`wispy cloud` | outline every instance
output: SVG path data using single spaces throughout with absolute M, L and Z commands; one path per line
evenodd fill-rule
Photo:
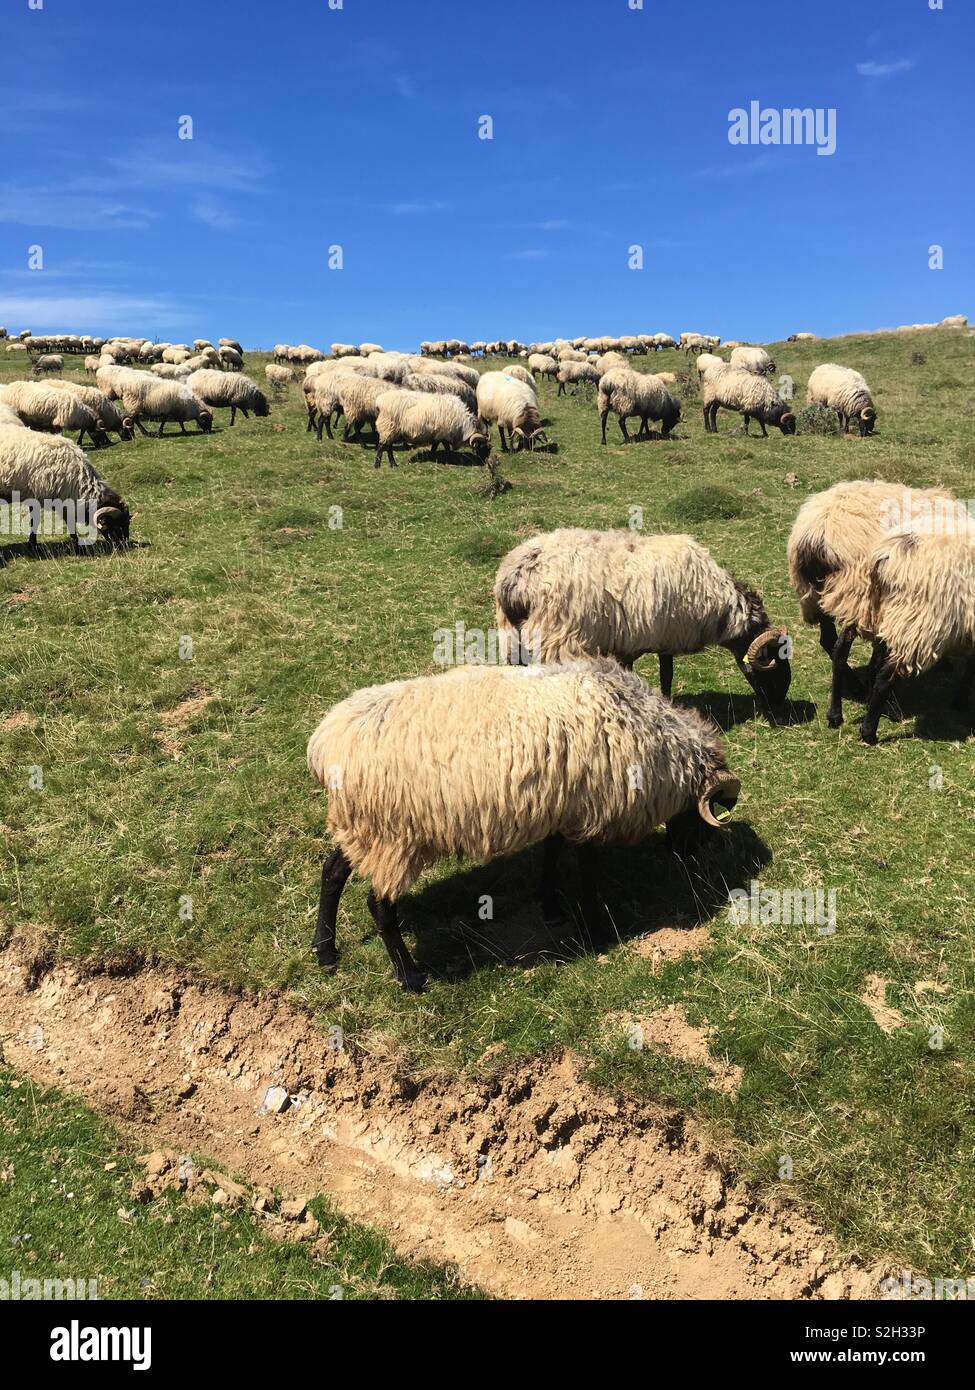
M 197 199 L 193 206 L 192 212 L 194 217 L 205 225 L 215 230 L 232 230 L 240 226 L 240 219 L 218 204 L 209 199 L 202 197 Z
M 551 232 L 569 229 L 570 223 L 565 219 L 551 219 L 534 224 L 537 230 L 545 232 Z
M 0 290 L 0 318 L 7 322 L 27 323 L 35 332 L 125 332 L 134 326 L 155 328 L 172 327 L 187 323 L 191 316 L 169 300 L 109 292 L 91 295 L 46 296 L 33 294 L 5 294 Z
M 507 253 L 507 259 L 525 262 L 542 260 L 548 258 L 550 254 L 548 250 L 540 248 L 526 248 Z
M 693 180 L 723 180 L 749 176 L 760 173 L 773 165 L 775 161 L 767 154 L 744 160 L 731 156 L 725 164 L 709 166 L 693 172 L 688 176 Z
M 413 216 L 448 210 L 452 205 L 446 200 L 418 200 L 416 201 L 405 201 L 392 204 L 388 209 L 393 214 L 397 216 Z
M 147 209 L 134 207 L 115 198 L 99 197 L 66 189 L 50 189 L 42 187 L 18 187 L 7 185 L 0 187 L 0 223 L 79 230 L 141 229 L 146 227 L 155 215 Z
M 179 140 L 174 126 L 172 140 L 161 141 L 157 139 L 137 142 L 126 153 L 108 158 L 108 166 L 114 171 L 116 186 L 120 178 L 128 187 L 170 189 L 176 186 L 195 186 L 224 191 L 257 192 L 270 168 L 260 152 L 249 155 L 238 154 L 198 140 Z
M 880 63 L 869 61 L 857 64 L 856 69 L 859 75 L 869 78 L 885 78 L 910 71 L 914 66 L 914 59 L 905 58 L 893 62 L 885 63 Z

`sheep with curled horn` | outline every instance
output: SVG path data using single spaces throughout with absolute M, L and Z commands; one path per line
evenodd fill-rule
M 674 656 L 695 653 L 713 645 L 725 646 L 758 697 L 771 706 L 786 700 L 791 680 L 791 647 L 785 627 L 772 626 L 761 597 L 717 564 L 705 547 L 688 535 L 641 535 L 629 530 L 596 531 L 572 527 L 539 535 L 522 542 L 500 561 L 494 588 L 497 630 L 508 635 L 509 654 L 525 653 L 542 662 L 609 655 L 630 668 L 643 654 L 658 654 L 663 695 L 671 694 Z

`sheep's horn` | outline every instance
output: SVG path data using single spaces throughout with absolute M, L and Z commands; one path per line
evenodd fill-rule
M 547 447 L 549 442 L 544 429 L 538 428 L 531 437 L 531 441 L 533 448 L 537 443 Z
M 704 821 L 715 828 L 722 828 L 724 822 L 718 819 L 711 809 L 711 801 L 719 797 L 724 801 L 731 802 L 724 819 L 729 815 L 731 809 L 737 801 L 741 787 L 740 780 L 730 773 L 725 771 L 718 774 L 716 779 L 698 799 L 698 811 Z
M 777 643 L 787 636 L 787 629 L 780 627 L 768 629 L 757 636 L 749 646 L 743 660 L 745 665 L 750 665 L 755 669 L 761 671 L 770 670 L 774 663 L 774 657 L 768 661 L 758 659 L 759 654 L 766 647 L 773 643 Z
M 98 508 L 95 512 L 94 519 L 96 526 L 98 525 L 100 518 L 106 518 L 112 516 L 122 516 L 124 515 L 120 508 L 111 506 Z

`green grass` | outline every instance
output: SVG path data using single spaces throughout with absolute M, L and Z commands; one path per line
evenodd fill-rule
M 411 1264 L 399 1258 L 380 1233 L 343 1220 L 321 1196 L 309 1204 L 321 1225 L 317 1251 L 307 1244 L 272 1240 L 246 1208 L 220 1209 L 171 1189 L 147 1202 L 133 1201 L 130 1187 L 144 1175 L 128 1141 L 79 1103 L 0 1067 L 0 1279 L 10 1280 L 15 1269 L 23 1280 L 96 1280 L 99 1299 L 370 1299 L 468 1299 L 482 1297 L 477 1291 L 460 1285 L 452 1273 L 428 1263 Z
M 975 493 L 975 422 L 970 393 L 973 340 L 942 331 L 774 347 L 779 370 L 795 377 L 800 405 L 811 368 L 832 359 L 861 368 L 877 393 L 878 435 L 864 441 L 817 434 L 744 438 L 737 417 L 720 414 L 718 437 L 706 437 L 694 397 L 671 443 L 600 444 L 594 402 L 540 391 L 560 452 L 503 459 L 513 490 L 488 501 L 481 470 L 419 462 L 374 472 L 370 452 L 306 435 L 300 390 L 293 386 L 271 416 L 203 437 L 141 440 L 98 455 L 98 464 L 131 502 L 137 549 L 116 558 L 14 557 L 0 575 L 0 718 L 21 710 L 35 721 L 4 734 L 0 907 L 5 919 L 48 926 L 63 954 L 115 958 L 150 954 L 246 986 L 287 986 L 353 1040 L 392 1034 L 418 1065 L 468 1069 L 496 1041 L 513 1057 L 561 1043 L 580 1049 L 608 1088 L 678 1101 L 713 1121 L 743 1171 L 773 1189 L 783 1153 L 794 1163 L 787 1190 L 856 1248 L 893 1254 L 940 1274 L 975 1266 L 973 920 L 975 778 L 971 721 L 948 710 L 949 677 L 939 672 L 902 690 L 905 723 L 883 723 L 877 749 L 859 745 L 854 703 L 839 734 L 824 725 L 829 671 L 814 631 L 801 628 L 785 565 L 785 539 L 803 496 L 844 478 L 881 476 Z M 309 951 L 324 841 L 325 801 L 304 768 L 306 738 L 329 705 L 362 685 L 433 670 L 434 632 L 457 622 L 488 629 L 497 559 L 531 531 L 563 525 L 624 526 L 637 506 L 647 529 L 691 529 L 734 573 L 761 589 L 773 621 L 787 621 L 796 639 L 791 720 L 776 727 L 760 714 L 728 655 L 718 649 L 676 662 L 675 698 L 709 711 L 723 726 L 744 794 L 725 844 L 709 861 L 682 868 L 656 843 L 637 853 L 607 853 L 609 896 L 621 939 L 602 952 L 525 954 L 544 935 L 530 898 L 540 861 L 536 852 L 480 868 L 439 865 L 402 904 L 433 981 L 420 999 L 399 993 L 378 939 L 366 941 L 365 885 L 352 881 L 341 903 L 339 974 L 322 976 Z M 675 1001 L 717 1029 L 712 1049 L 745 1068 L 738 1095 L 714 1096 L 697 1070 L 606 1043 L 605 1013 Z M 769 887 L 838 889 L 838 930 L 734 924 L 726 891 L 757 876 Z M 653 974 L 626 939 L 657 926 L 709 922 L 713 948 Z M 907 1025 L 884 1035 L 859 1000 L 867 973 L 883 974 Z M 201 693 L 215 697 L 181 727 L 161 725 L 160 714 Z M 495 922 L 478 919 L 480 894 L 496 896 Z M 43 767 L 44 791 L 29 789 L 30 766 Z M 674 370 L 676 353 L 637 364 Z M 945 985 L 947 993 L 911 991 L 921 979 Z M 180 637 L 193 638 L 193 661 L 180 660 Z M 249 354 L 248 370 L 262 378 L 265 358 Z M 944 1048 L 928 1047 L 931 1027 L 943 1028 Z M 341 528 L 329 528 L 330 507 L 341 506 Z M 0 377 L 18 374 L 0 353 Z

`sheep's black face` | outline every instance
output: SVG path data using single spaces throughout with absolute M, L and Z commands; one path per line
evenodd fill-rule
M 200 427 L 203 432 L 208 434 L 212 431 L 213 425 L 213 414 L 207 410 L 200 413 L 198 421 Z
M 105 542 L 113 548 L 124 548 L 129 543 L 130 512 L 128 506 L 119 500 L 117 504 L 111 506 L 100 512 L 96 522 L 99 539 Z
M 784 435 L 795 435 L 797 428 L 796 416 L 791 412 L 787 411 L 781 417 L 778 423 L 781 430 Z
M 270 413 L 270 407 L 265 397 L 261 396 L 256 403 L 254 409 L 255 415 L 259 417 L 267 417 Z
M 663 433 L 668 433 L 678 425 L 681 419 L 681 407 L 678 405 L 674 411 L 666 413 L 662 419 L 662 429 Z
M 868 408 L 859 418 L 859 431 L 861 437 L 866 437 L 872 434 L 876 423 L 876 413 Z
M 490 441 L 485 435 L 475 434 L 470 441 L 470 446 L 475 456 L 480 462 L 484 463 L 490 455 L 491 447 Z
M 742 669 L 752 688 L 758 696 L 770 705 L 780 705 L 786 700 L 791 683 L 791 663 L 788 659 L 776 657 L 767 669 L 757 669 L 751 665 L 743 665 Z

